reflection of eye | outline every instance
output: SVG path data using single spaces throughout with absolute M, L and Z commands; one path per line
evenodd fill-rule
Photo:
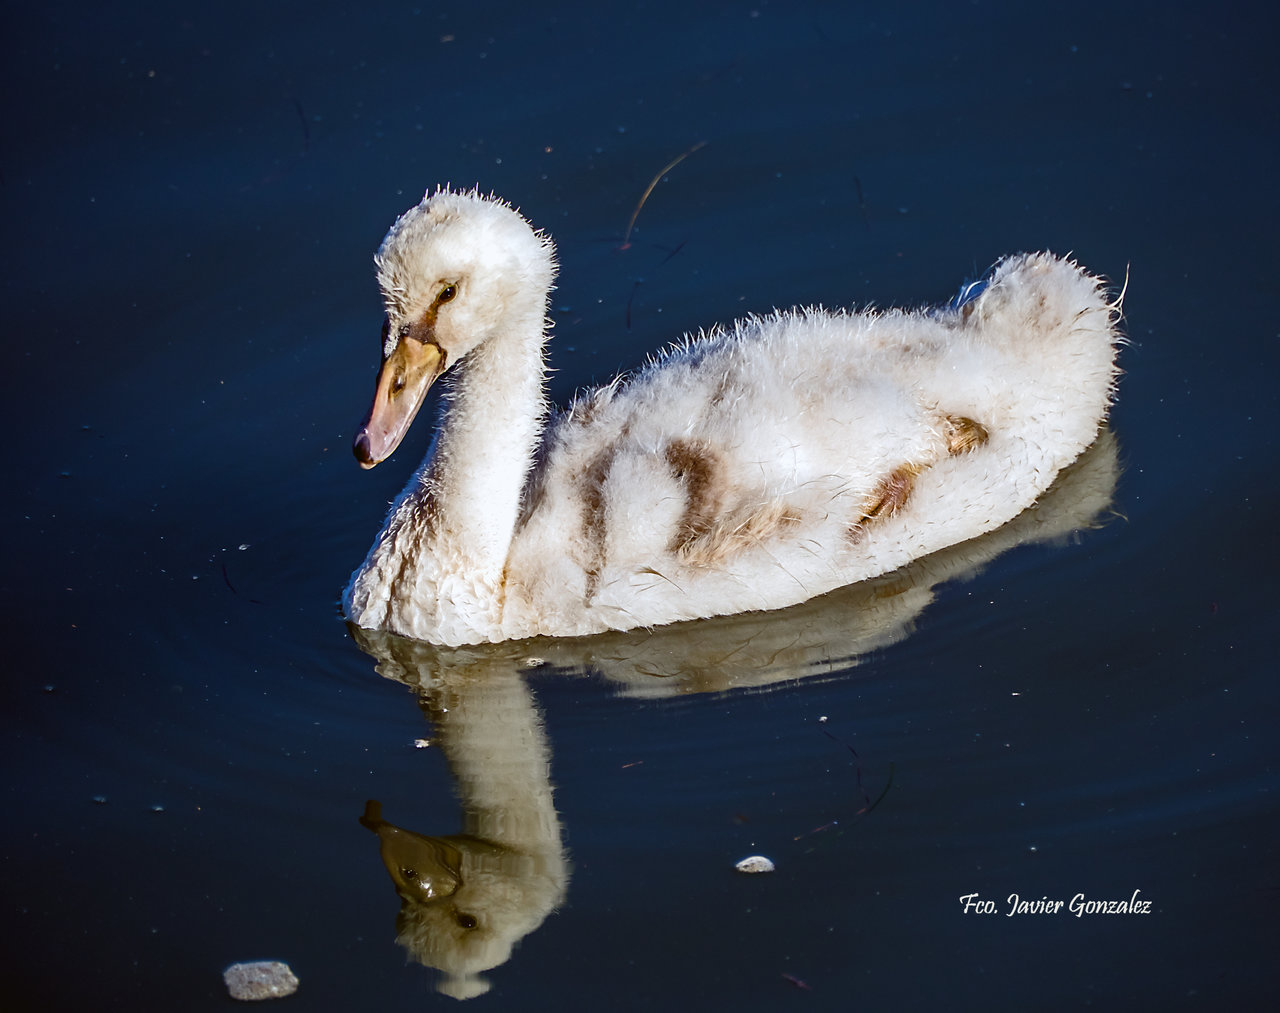
M 439 294 L 437 302 L 442 303 L 452 300 L 457 295 L 457 286 L 454 284 L 449 284 L 444 287 Z
M 476 927 L 478 923 L 477 919 L 472 915 L 464 913 L 457 913 L 456 918 L 457 924 L 464 929 L 472 929 Z
M 415 869 L 409 868 L 401 868 L 401 874 L 403 878 L 409 881 L 414 881 L 418 879 L 418 874 Z

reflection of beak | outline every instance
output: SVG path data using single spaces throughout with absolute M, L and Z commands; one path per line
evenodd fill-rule
M 434 901 L 453 895 L 462 884 L 461 869 L 461 851 L 446 839 L 420 835 L 393 825 L 382 819 L 380 802 L 369 800 L 359 823 L 378 835 L 382 859 L 400 897 L 421 903 Z
M 393 453 L 408 430 L 433 382 L 446 368 L 447 356 L 438 344 L 407 337 L 400 341 L 383 362 L 378 376 L 374 399 L 366 420 L 354 437 L 353 452 L 363 468 L 372 468 Z

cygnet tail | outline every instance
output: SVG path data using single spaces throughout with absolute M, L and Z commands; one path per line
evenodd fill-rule
M 1056 390 L 1062 405 L 1095 412 L 1095 424 L 1101 422 L 1112 400 L 1119 371 L 1115 361 L 1119 342 L 1120 299 L 1109 295 L 1104 281 L 1073 262 L 1045 252 L 1011 256 L 998 263 L 978 294 L 965 298 L 965 290 L 951 305 L 967 327 L 975 327 L 991 345 L 1000 345 L 1027 364 L 1028 372 L 1039 377 L 1046 388 Z

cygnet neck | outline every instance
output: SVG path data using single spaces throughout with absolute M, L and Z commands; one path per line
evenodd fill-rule
M 499 576 L 505 563 L 520 506 L 521 497 L 545 420 L 545 293 L 538 293 L 507 327 L 488 338 L 455 367 L 446 383 L 445 404 L 434 444 L 420 473 L 421 485 L 433 503 L 436 523 L 431 540 L 448 543 L 456 558 L 473 572 Z

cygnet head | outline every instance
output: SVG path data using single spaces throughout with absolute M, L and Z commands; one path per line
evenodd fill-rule
M 499 198 L 441 189 L 424 197 L 420 204 L 401 215 L 386 236 L 374 260 L 387 314 L 382 333 L 382 363 L 370 415 L 355 436 L 353 451 L 363 467 L 370 468 L 394 453 L 435 380 L 484 342 L 509 333 L 525 336 L 543 332 L 547 296 L 555 275 L 554 248 L 549 238 L 535 231 L 519 213 Z

